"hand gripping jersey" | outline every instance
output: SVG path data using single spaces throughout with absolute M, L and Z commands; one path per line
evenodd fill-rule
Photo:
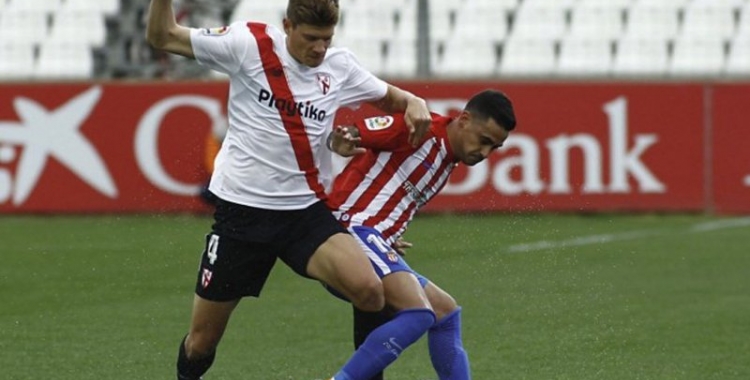
M 329 204 L 337 218 L 348 227 L 361 225 L 376 228 L 390 246 L 403 233 L 419 207 L 425 204 L 442 189 L 456 164 L 447 137 L 446 127 L 452 119 L 433 114 L 433 123 L 422 144 L 415 148 L 407 142 L 408 134 L 402 114 L 391 116 L 380 116 L 359 121 L 355 124 L 361 135 L 361 146 L 369 149 L 366 153 L 354 157 L 336 179 L 329 200 Z
M 325 147 L 325 138 L 331 130 L 335 113 L 340 106 L 356 107 L 363 102 L 380 100 L 386 95 L 387 85 L 361 67 L 352 53 L 345 49 L 330 48 L 322 64 L 317 67 L 307 67 L 290 56 L 286 47 L 286 36 L 277 28 L 262 23 L 239 23 L 219 29 L 191 29 L 191 42 L 196 59 L 201 64 L 230 76 L 228 111 L 229 129 L 216 159 L 209 189 L 222 199 L 239 204 L 266 209 L 284 210 L 301 209 L 326 198 L 323 183 L 330 174 L 330 154 Z

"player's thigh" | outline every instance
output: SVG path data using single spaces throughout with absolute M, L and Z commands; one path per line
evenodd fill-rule
M 326 283 L 342 293 L 346 297 L 351 299 L 351 292 L 358 289 L 376 286 L 380 287 L 380 280 L 373 270 L 369 261 L 351 235 L 344 233 L 340 233 L 331 236 L 319 246 L 309 261 L 307 268 L 308 275 Z
M 424 289 L 428 299 L 438 320 L 440 320 L 445 316 L 449 314 L 458 308 L 456 300 L 448 293 L 432 282 L 428 282 Z
M 408 271 L 398 271 L 390 274 L 382 278 L 386 302 L 389 307 L 397 311 L 408 309 L 421 308 L 432 309 L 424 290 L 414 274 Z

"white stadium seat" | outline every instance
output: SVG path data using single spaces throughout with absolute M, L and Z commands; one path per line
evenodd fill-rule
M 539 75 L 551 75 L 556 69 L 555 42 L 545 39 L 532 39 L 512 38 L 505 44 L 498 72 L 502 76 L 516 76 L 525 77 Z
M 586 77 L 600 77 L 608 75 L 612 64 L 611 41 L 600 39 L 584 39 L 572 37 L 563 40 L 560 49 L 560 54 L 557 67 L 557 73 L 561 76 Z
M 97 11 L 62 10 L 56 13 L 50 35 L 50 39 L 57 41 L 79 41 L 88 44 L 93 47 L 103 47 L 106 39 L 106 29 L 104 16 Z
M 726 40 L 732 37 L 735 31 L 734 13 L 734 9 L 726 5 L 721 6 L 721 3 L 692 3 L 685 10 L 680 36 L 684 38 L 717 39 Z
M 724 43 L 714 38 L 700 39 L 690 39 L 684 38 L 678 40 L 675 44 L 671 63 L 669 71 L 670 76 L 681 77 L 697 76 L 704 77 L 714 77 L 718 76 L 722 73 L 725 62 L 724 51 Z
M 34 45 L 26 43 L 8 42 L 0 42 L 0 68 L 0 80 L 8 80 L 27 79 L 32 77 L 34 72 L 35 59 L 34 52 Z
M 62 4 L 61 0 L 11 0 L 6 6 L 7 10 L 16 11 L 21 11 L 40 12 L 44 13 L 49 14 L 56 12 L 60 8 Z
M 387 53 L 384 64 L 383 73 L 388 76 L 393 77 L 413 77 L 417 72 L 417 51 L 416 40 L 411 40 L 393 39 L 387 42 Z
M 614 76 L 661 76 L 666 75 L 669 63 L 668 44 L 666 41 L 659 39 L 651 39 L 643 37 L 622 38 L 618 43 L 617 48 L 617 52 L 614 58 L 612 72 Z
M 67 79 L 81 79 L 90 78 L 93 73 L 93 58 L 91 48 L 86 44 L 67 41 L 67 42 L 48 41 L 41 45 L 39 56 L 34 77 L 44 79 L 56 78 Z
M 567 10 L 559 4 L 549 4 L 538 2 L 531 4 L 524 2 L 515 15 L 515 22 L 511 33 L 513 38 L 558 40 L 566 33 L 567 29 L 566 14 Z
M 659 39 L 666 40 L 674 38 L 677 34 L 679 29 L 679 14 L 676 8 L 668 7 L 654 3 L 637 3 L 628 11 L 628 22 L 625 29 L 625 33 L 628 37 L 635 38 Z
M 472 6 L 467 6 L 459 10 L 457 14 L 455 28 L 451 40 L 456 38 L 474 41 L 485 41 L 499 42 L 505 39 L 508 34 L 508 20 L 506 10 L 498 7 L 487 7 L 483 5 L 476 5 Z
M 497 62 L 496 52 L 494 42 L 485 40 L 467 40 L 461 37 L 456 36 L 446 42 L 442 59 L 438 66 L 434 69 L 434 73 L 440 76 L 453 77 L 486 77 L 494 74 L 496 68 Z
M 84 11 L 95 12 L 109 16 L 115 16 L 120 10 L 120 0 L 63 0 L 62 9 L 67 10 Z
M 623 10 L 618 8 L 609 7 L 579 6 L 572 10 L 571 18 L 572 22 L 570 28 L 569 34 L 575 37 L 593 39 L 607 39 L 611 40 L 616 39 L 623 33 Z
M 750 36 L 739 36 L 733 40 L 725 68 L 725 74 L 732 76 L 750 76 Z
M 34 44 L 39 43 L 48 38 L 48 16 L 46 13 L 34 11 L 23 11 L 7 9 L 0 13 L 0 41 L 11 41 L 19 43 L 25 43 Z

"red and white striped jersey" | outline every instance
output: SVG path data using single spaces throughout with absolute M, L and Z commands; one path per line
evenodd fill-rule
M 301 209 L 327 197 L 322 182 L 331 175 L 331 154 L 325 147 L 325 138 L 331 130 L 336 112 L 340 106 L 356 107 L 363 102 L 381 100 L 386 94 L 388 85 L 361 67 L 352 53 L 345 49 L 329 48 L 322 64 L 316 67 L 310 67 L 296 61 L 289 53 L 286 46 L 286 36 L 279 28 L 259 23 L 238 22 L 224 28 L 191 30 L 191 42 L 196 59 L 200 64 L 229 75 L 230 83 L 228 106 L 228 132 L 216 159 L 209 189 L 222 199 L 244 205 L 266 209 L 284 210 Z
M 374 228 L 380 232 L 387 243 L 391 244 L 402 234 L 418 209 L 427 202 L 442 189 L 456 164 L 447 136 L 446 128 L 451 119 L 433 113 L 433 123 L 422 144 L 417 147 L 412 146 L 407 142 L 408 134 L 402 114 L 369 118 L 355 123 L 362 137 L 361 146 L 369 149 L 366 153 L 354 157 L 335 180 L 329 199 L 329 204 L 339 220 L 347 226 L 362 225 Z

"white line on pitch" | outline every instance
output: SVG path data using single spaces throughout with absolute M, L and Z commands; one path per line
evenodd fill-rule
M 750 217 L 746 217 L 744 218 L 738 218 L 722 220 L 707 222 L 694 225 L 690 229 L 691 232 L 705 232 L 718 230 L 728 228 L 734 228 L 750 226 Z
M 508 247 L 507 252 L 512 253 L 520 253 L 551 249 L 557 249 L 571 247 L 608 243 L 618 241 L 633 240 L 656 236 L 664 235 L 670 233 L 692 233 L 709 232 L 729 228 L 737 228 L 750 226 L 750 217 L 738 218 L 705 222 L 693 225 L 686 230 L 679 231 L 655 230 L 643 230 L 620 233 L 616 233 L 593 235 L 577 237 L 569 239 L 554 241 L 545 240 L 529 243 L 516 244 Z

